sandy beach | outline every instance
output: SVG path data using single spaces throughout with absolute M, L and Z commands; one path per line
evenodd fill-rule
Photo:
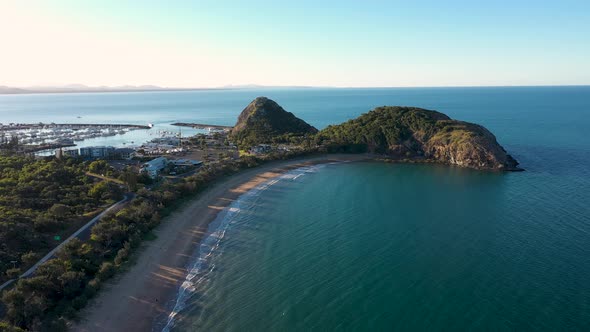
M 168 315 L 177 293 L 179 285 L 184 281 L 187 273 L 186 267 L 207 229 L 209 223 L 214 220 L 218 213 L 245 192 L 291 169 L 309 165 L 337 161 L 366 159 L 361 155 L 331 155 L 323 157 L 318 157 L 275 162 L 240 172 L 216 184 L 174 213 L 163 220 L 162 224 L 155 229 L 156 239 L 143 244 L 136 261 L 124 272 L 105 285 L 101 291 L 80 314 L 80 322 L 70 328 L 74 331 L 153 331 L 155 323 L 161 323 Z

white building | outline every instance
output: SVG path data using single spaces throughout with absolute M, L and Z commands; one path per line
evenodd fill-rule
M 164 157 L 159 157 L 157 158 L 152 160 L 148 162 L 144 163 L 140 170 L 140 172 L 145 172 L 152 178 L 156 178 L 159 174 L 168 164 L 168 160 Z
M 88 158 L 106 158 L 104 159 L 110 158 L 114 155 L 115 148 L 111 146 L 95 146 L 93 147 L 84 147 L 80 148 L 80 156 Z

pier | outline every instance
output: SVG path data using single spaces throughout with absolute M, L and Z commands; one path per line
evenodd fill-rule
M 219 130 L 230 130 L 234 127 L 233 126 L 213 125 L 209 124 L 189 123 L 174 123 L 171 125 L 178 126 L 187 127 L 191 127 L 197 129 L 207 129 L 209 128 Z

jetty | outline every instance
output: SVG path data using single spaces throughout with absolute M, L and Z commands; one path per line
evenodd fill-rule
M 225 130 L 230 130 L 234 127 L 233 126 L 213 125 L 209 124 L 191 123 L 185 123 L 182 122 L 178 123 L 174 123 L 171 125 L 185 127 L 189 127 L 197 129 L 206 129 Z

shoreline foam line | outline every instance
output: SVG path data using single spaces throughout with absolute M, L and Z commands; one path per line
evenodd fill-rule
M 283 175 L 295 177 L 295 173 L 284 174 L 304 166 L 325 165 L 335 162 L 371 160 L 368 155 L 360 155 L 335 154 L 305 157 L 282 161 L 277 161 L 242 171 L 230 176 L 210 187 L 184 207 L 176 210 L 160 225 L 154 231 L 157 238 L 142 245 L 142 251 L 133 265 L 117 279 L 109 283 L 109 287 L 102 290 L 80 314 L 81 319 L 71 325 L 71 330 L 77 332 L 126 331 L 130 332 L 154 330 L 161 331 L 176 301 L 180 286 L 184 282 L 195 259 L 201 242 L 206 237 L 210 225 L 224 208 L 255 187 Z M 181 325 L 183 312 L 176 316 L 177 325 Z M 318 168 L 308 168 L 312 172 Z M 189 311 L 188 304 L 184 312 Z M 199 275 L 192 280 L 197 281 Z M 225 248 L 222 241 L 221 249 Z
M 176 315 L 186 308 L 186 303 L 190 296 L 195 293 L 198 287 L 215 268 L 215 264 L 211 264 L 210 260 L 215 252 L 219 247 L 227 231 L 232 223 L 242 210 L 242 205 L 257 197 L 266 190 L 279 182 L 289 180 L 294 181 L 308 173 L 314 173 L 326 165 L 340 163 L 342 162 L 333 162 L 329 163 L 307 166 L 302 166 L 284 173 L 274 178 L 264 182 L 239 196 L 236 200 L 222 210 L 209 225 L 207 233 L 200 243 L 197 253 L 187 267 L 188 273 L 184 281 L 179 287 L 173 308 L 168 316 L 162 332 L 169 332 L 176 322 Z

